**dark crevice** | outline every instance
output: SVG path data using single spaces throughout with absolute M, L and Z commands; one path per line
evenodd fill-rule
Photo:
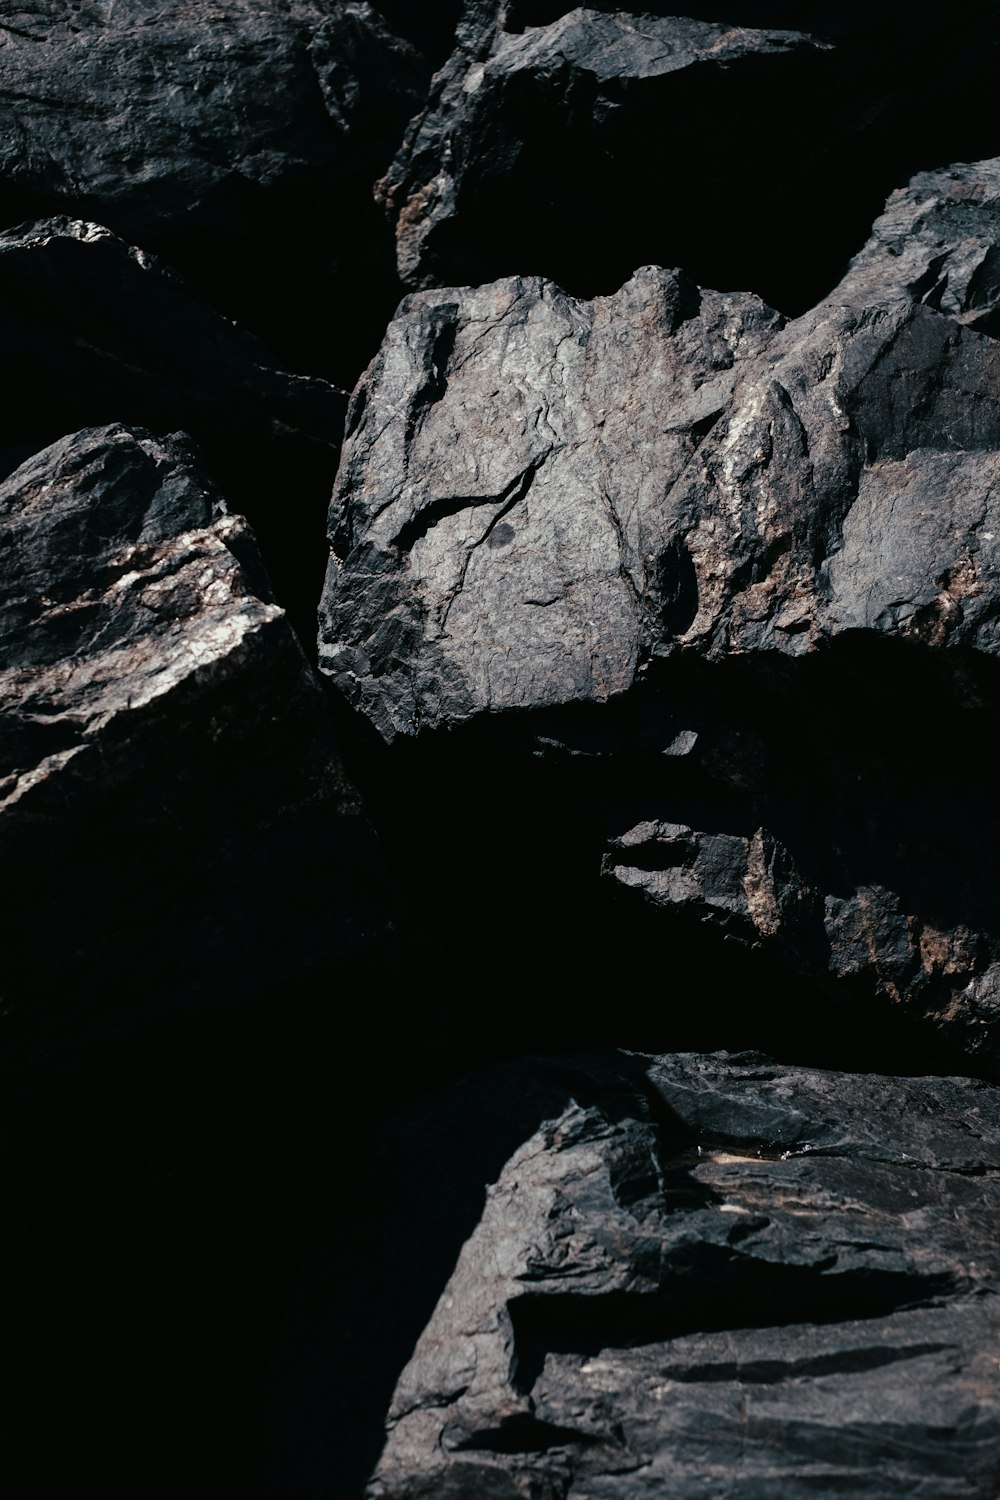
M 698 610 L 698 586 L 696 569 L 684 539 L 678 536 L 664 550 L 657 564 L 654 586 L 655 596 L 660 600 L 661 622 L 668 636 L 681 636 L 694 621 Z
M 550 453 L 550 448 L 514 478 L 499 495 L 472 497 L 467 496 L 442 498 L 423 508 L 403 525 L 389 545 L 406 553 L 433 528 L 443 520 L 469 509 L 495 505 L 502 507 L 477 545 L 487 540 L 491 530 L 511 508 L 526 496 L 538 471 Z
M 479 1451 L 508 1454 L 544 1453 L 554 1448 L 570 1446 L 582 1447 L 591 1446 L 602 1441 L 594 1435 L 546 1422 L 527 1414 L 518 1414 L 495 1428 L 480 1430 L 455 1445 L 455 1451 Z
M 844 1272 L 835 1274 L 826 1269 L 769 1263 L 736 1255 L 715 1245 L 692 1246 L 690 1264 L 676 1266 L 676 1279 L 657 1294 L 619 1292 L 593 1296 L 569 1294 L 529 1295 L 513 1299 L 508 1305 L 515 1341 L 515 1387 L 524 1395 L 534 1388 L 549 1353 L 593 1357 L 610 1349 L 659 1344 L 690 1335 L 742 1330 L 842 1323 L 885 1317 L 900 1310 L 929 1305 L 956 1289 L 951 1276 L 880 1272 Z

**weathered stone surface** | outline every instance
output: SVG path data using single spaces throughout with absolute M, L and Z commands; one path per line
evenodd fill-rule
M 69 436 L 26 463 L 0 486 L 3 533 L 3 773 L 0 836 L 5 867 L 19 873 L 4 910 L 4 994 L 8 1015 L 55 1008 L 75 1015 L 130 994 L 142 973 L 144 1003 L 173 994 L 249 992 L 368 944 L 384 931 L 384 892 L 373 835 L 341 768 L 322 698 L 283 613 L 274 603 L 249 528 L 226 511 L 183 434 L 158 440 L 142 430 L 111 426 Z
M 481 289 L 417 294 L 404 302 L 378 356 L 355 393 L 331 520 L 333 548 L 322 612 L 321 665 L 388 737 L 492 711 L 607 699 L 632 685 L 649 635 L 644 620 L 650 528 L 661 531 L 665 505 L 704 432 L 724 407 L 742 366 L 762 351 L 782 321 L 754 297 L 701 292 L 682 275 L 647 267 L 614 296 L 581 303 L 542 281 L 518 278 Z M 669 536 L 648 570 L 665 574 L 685 556 Z M 684 572 L 678 572 L 673 615 L 686 611 Z
M 1000 281 L 1000 158 L 958 163 L 940 170 L 922 172 L 890 196 L 884 213 L 875 223 L 868 243 L 854 258 L 846 281 L 855 299 L 869 292 L 878 301 L 890 286 L 976 330 L 996 334 Z
M 387 293 L 380 287 L 368 207 L 372 182 L 395 148 L 404 124 L 422 100 L 430 69 L 364 0 L 243 0 L 206 6 L 156 0 L 83 1 L 69 7 L 56 2 L 8 7 L 0 37 L 4 84 L 0 85 L 0 211 L 6 223 L 60 212 L 100 223 L 147 249 L 158 249 L 212 290 L 220 304 L 295 354 L 307 345 L 299 322 L 309 299 L 316 324 L 316 299 L 325 284 L 335 296 L 337 262 L 361 277 L 367 261 L 373 305 Z M 353 308 L 339 313 L 342 340 L 351 341 Z M 335 348 L 326 363 L 338 364 Z
M 861 628 L 927 642 L 995 650 L 993 470 L 1000 437 L 1000 344 L 924 303 L 927 262 L 941 263 L 948 208 L 901 257 L 892 255 L 898 206 L 840 287 L 816 310 L 787 326 L 752 298 L 701 292 L 679 276 L 647 269 L 614 297 L 580 305 L 546 283 L 519 280 L 472 292 L 426 293 L 405 303 L 357 394 L 334 510 L 334 549 L 325 605 L 325 664 L 387 733 L 457 720 L 482 711 L 605 698 L 628 689 L 645 660 L 693 647 L 710 657 L 768 648 L 798 656 L 833 635 Z M 970 186 L 958 199 L 952 253 L 984 301 L 996 231 L 995 198 Z
M 0 350 L 8 368 L 18 371 L 0 415 L 0 471 L 2 475 L 67 432 L 110 423 L 134 423 L 158 431 L 184 430 L 196 440 L 210 473 L 232 507 L 250 518 L 281 602 L 291 610 L 296 626 L 311 636 L 321 572 L 324 519 L 343 426 L 345 395 L 321 379 L 283 371 L 260 341 L 219 315 L 159 259 L 120 240 L 103 227 L 63 217 L 0 233 Z
M 133 0 L 107 5 L 86 0 L 69 8 L 49 2 L 9 8 L 3 30 L 5 86 L 1 94 L 5 127 L 0 172 L 4 184 L 73 204 L 99 205 L 123 233 L 141 238 L 200 209 L 228 179 L 265 189 L 304 169 L 355 170 L 348 151 L 375 160 L 419 102 L 427 72 L 418 54 L 397 38 L 364 0 L 298 0 L 280 5 L 268 0 L 243 0 L 207 7 Z
M 612 1058 L 592 1059 L 564 1106 L 510 1157 L 396 1388 L 388 1418 L 387 1446 L 369 1488 L 371 1496 L 706 1496 L 785 1497 L 840 1493 L 992 1498 L 1000 1459 L 1000 1393 L 996 1373 L 998 1267 L 993 1229 L 1000 1190 L 1000 1103 L 995 1087 L 955 1079 L 863 1077 L 775 1066 L 758 1055 L 619 1056 L 617 1089 Z
M 524 725 L 540 752 L 617 759 L 622 770 L 581 788 L 581 818 L 602 807 L 611 837 L 604 864 L 615 880 L 690 924 L 771 953 L 782 970 L 861 995 L 867 990 L 986 1060 L 995 1056 L 999 959 L 993 876 L 982 860 L 979 832 L 995 820 L 988 754 L 970 750 L 995 720 L 999 517 L 994 482 L 1000 439 L 1000 343 L 987 333 L 997 229 L 994 162 L 928 174 L 897 195 L 844 280 L 817 309 L 788 324 L 753 298 L 699 291 L 680 274 L 644 269 L 614 297 L 582 304 L 538 280 L 416 294 L 403 307 L 355 397 L 332 516 L 333 553 L 322 610 L 321 664 L 388 739 L 522 709 L 545 719 Z M 855 680 L 860 671 L 897 714 L 865 720 Z M 633 697 L 635 704 L 585 724 L 557 713 Z M 948 714 L 963 727 L 964 761 L 943 731 Z M 872 749 L 872 722 L 884 720 L 893 753 Z M 922 674 L 935 713 L 919 712 Z M 828 704 L 839 703 L 844 733 L 832 727 Z M 835 736 L 832 750 L 812 728 L 822 721 Z M 918 814 L 921 778 L 934 795 Z

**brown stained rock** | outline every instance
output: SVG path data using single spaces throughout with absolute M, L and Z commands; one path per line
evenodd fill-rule
M 959 1080 L 865 1077 L 778 1066 L 759 1056 L 618 1054 L 619 1092 L 600 1095 L 614 1069 L 608 1053 L 574 1089 L 566 1066 L 568 1102 L 508 1159 L 397 1386 L 387 1418 L 387 1444 L 368 1491 L 380 1500 L 429 1495 L 555 1497 L 809 1496 L 850 1490 L 863 1496 L 992 1497 L 1000 1458 L 1000 1387 L 996 1378 L 997 1266 L 992 1226 L 1000 1183 L 996 1089 Z M 572 1060 L 582 1076 L 589 1059 Z

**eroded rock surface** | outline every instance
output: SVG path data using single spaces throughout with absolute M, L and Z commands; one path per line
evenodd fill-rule
M 388 737 L 493 711 L 605 699 L 631 686 L 646 648 L 644 620 L 650 530 L 664 528 L 663 508 L 703 434 L 723 410 L 741 368 L 773 340 L 782 319 L 754 297 L 703 293 L 679 273 L 646 268 L 615 296 L 581 303 L 543 281 L 519 278 L 475 290 L 422 293 L 406 300 L 354 397 L 331 519 L 332 559 L 321 615 L 321 665 Z M 678 556 L 674 618 L 687 610 L 683 552 L 668 535 L 653 568 L 667 573 Z
M 847 1490 L 867 1496 L 993 1497 L 1000 1458 L 1000 1396 L 995 1365 L 998 1269 L 993 1228 L 1000 1189 L 1000 1109 L 996 1088 L 960 1080 L 863 1077 L 774 1066 L 761 1057 L 689 1054 L 663 1058 L 619 1055 L 619 1087 L 609 1086 L 610 1059 L 513 1154 L 487 1195 L 485 1209 L 396 1388 L 388 1420 L 387 1445 L 368 1492 L 375 1497 L 442 1496 L 803 1496 Z
M 996 821 L 988 755 L 976 749 L 996 709 L 1000 343 L 988 333 L 997 238 L 995 161 L 926 174 L 897 194 L 842 282 L 818 308 L 789 324 L 754 298 L 701 291 L 680 273 L 643 269 L 615 296 L 582 303 L 544 282 L 520 279 L 472 290 L 421 292 L 406 301 L 354 397 L 330 527 L 333 547 L 321 623 L 321 664 L 387 739 L 478 720 L 508 745 L 522 730 L 496 716 L 520 709 L 524 734 L 541 754 L 603 761 L 600 785 L 580 783 L 581 818 L 601 808 L 611 834 L 604 865 L 616 882 L 684 921 L 770 953 L 783 971 L 873 997 L 935 1028 L 984 1060 L 995 1055 L 999 961 L 992 875 L 982 862 L 979 832 Z M 962 738 L 949 748 L 948 716 Z
M 67 437 L 23 465 L 0 486 L 4 541 L 3 799 L 0 828 L 5 864 L 19 875 L 5 912 L 5 1000 L 8 1011 L 31 1018 L 33 1005 L 81 1014 L 131 994 L 141 973 L 144 1006 L 157 997 L 255 989 L 372 942 L 384 929 L 384 892 L 374 840 L 356 795 L 342 772 L 321 694 L 282 611 L 275 605 L 247 523 L 227 513 L 188 439 L 113 425 Z M 53 912 L 59 912 L 60 940 L 52 942 Z M 279 806 L 272 801 L 275 775 L 283 788 Z
M 6 223 L 58 213 L 98 221 L 147 249 L 158 249 L 212 290 L 222 309 L 242 317 L 294 356 L 309 347 L 299 321 L 325 280 L 331 297 L 337 296 L 336 261 L 349 275 L 368 276 L 372 304 L 393 293 L 377 282 L 378 243 L 370 197 L 372 183 L 396 147 L 404 125 L 422 102 L 430 68 L 364 0 L 245 0 L 205 6 L 144 0 L 8 6 L 0 32 L 2 147 L 0 151 L 0 209 Z M 328 365 L 356 358 L 351 320 L 341 309 L 339 324 L 323 324 L 343 346 L 328 353 Z M 319 243 L 332 233 L 337 241 L 321 257 Z

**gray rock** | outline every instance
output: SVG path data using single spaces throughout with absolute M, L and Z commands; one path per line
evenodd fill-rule
M 340 765 L 323 698 L 281 609 L 275 605 L 246 522 L 227 513 L 188 439 L 114 426 L 77 433 L 37 455 L 0 486 L 3 559 L 2 781 L 0 785 L 0 848 L 19 878 L 5 906 L 5 1014 L 37 1023 L 37 1011 L 64 1010 L 78 1017 L 128 999 L 131 1016 L 167 997 L 249 993 L 377 942 L 386 930 L 385 890 L 373 834 Z M 141 972 L 143 1002 L 137 1007 L 132 994 Z M 51 940 L 55 912 L 60 941 Z
M 587 1086 L 510 1157 L 397 1386 L 388 1416 L 387 1445 L 368 1490 L 372 1497 L 447 1496 L 689 1496 L 792 1497 L 847 1491 L 868 1496 L 993 1497 L 1000 1458 L 1000 1394 L 994 1356 L 999 1306 L 994 1224 L 1000 1189 L 1000 1105 L 995 1088 L 958 1079 L 861 1077 L 772 1065 L 762 1058 L 699 1055 L 619 1056 L 620 1087 L 603 1099 Z
M 357 136 L 356 151 L 377 154 L 379 146 L 418 104 L 427 73 L 417 53 L 393 34 L 365 0 L 243 0 L 206 6 L 145 0 L 80 0 L 69 7 L 45 1 L 6 9 L 2 45 L 6 83 L 0 92 L 4 132 L 0 179 L 7 187 L 51 195 L 64 203 L 98 205 L 115 230 L 142 240 L 166 225 L 193 215 L 229 179 L 266 189 L 308 168 L 349 169 L 347 142 Z
M 594 275 L 610 251 L 595 231 L 594 214 L 614 213 L 632 265 L 648 251 L 658 208 L 634 192 L 638 147 L 645 130 L 648 144 L 662 150 L 689 110 L 699 110 L 701 130 L 685 144 L 707 180 L 706 197 L 717 187 L 716 137 L 712 125 L 719 81 L 725 78 L 733 114 L 738 114 L 750 94 L 786 88 L 785 105 L 800 86 L 799 70 L 777 71 L 772 60 L 786 53 L 818 53 L 824 45 L 797 31 L 753 30 L 686 18 L 572 7 L 548 25 L 514 29 L 507 5 L 488 2 L 467 6 L 453 56 L 437 76 L 427 107 L 411 124 L 403 146 L 378 189 L 396 228 L 397 260 L 403 284 L 416 287 L 463 280 L 480 281 L 526 267 L 575 281 Z M 769 139 L 770 103 L 759 110 L 760 138 Z M 805 66 L 814 86 L 823 70 Z M 692 162 L 685 161 L 678 169 L 685 179 Z M 729 180 L 738 191 L 739 167 Z M 683 205 L 673 215 L 686 219 Z
M 685 557 L 668 534 L 660 557 L 648 558 L 669 500 L 702 436 L 724 408 L 740 372 L 773 338 L 782 320 L 754 297 L 701 292 L 680 274 L 646 268 L 613 297 L 580 303 L 544 281 L 517 278 L 481 289 L 419 294 L 406 299 L 354 397 L 331 517 L 333 549 L 321 615 L 321 665 L 388 737 L 489 712 L 611 698 L 632 686 L 648 637 L 645 596 L 650 572 L 665 575 Z M 670 607 L 685 612 L 687 577 L 678 568 Z
M 788 325 L 753 298 L 699 291 L 678 274 L 646 269 L 612 297 L 581 304 L 545 282 L 519 279 L 472 291 L 428 293 L 406 300 L 356 394 L 332 515 L 334 551 L 324 604 L 323 665 L 388 735 L 497 710 L 608 698 L 629 689 L 645 661 L 693 649 L 713 660 L 732 652 L 771 650 L 798 656 L 845 630 L 865 629 L 924 642 L 995 650 L 995 534 L 990 477 L 1000 439 L 997 341 L 925 303 L 926 262 L 942 263 L 943 240 L 983 300 L 996 228 L 993 163 L 941 176 L 942 193 L 963 182 L 901 257 L 895 250 L 903 209 L 897 202 L 843 282 L 819 308 Z M 901 203 L 926 202 L 929 180 L 923 177 Z
M 907 1014 L 994 1066 L 1000 969 L 991 872 L 982 857 L 983 829 L 993 827 L 995 794 L 982 726 L 996 701 L 999 519 L 993 481 L 1000 441 L 1000 344 L 985 330 L 997 229 L 994 162 L 926 174 L 896 198 L 839 286 L 815 310 L 787 324 L 752 297 L 699 291 L 679 273 L 645 268 L 614 297 L 578 302 L 544 282 L 520 279 L 472 290 L 423 292 L 406 301 L 355 395 L 331 519 L 333 551 L 321 617 L 321 665 L 386 738 L 504 716 L 546 757 L 584 754 L 621 766 L 582 791 L 581 820 L 601 806 L 611 834 L 604 865 L 613 880 L 684 923 L 769 954 L 782 971 Z M 928 746 L 924 759 L 873 748 L 877 732 Z M 830 749 L 812 722 L 836 737 Z

